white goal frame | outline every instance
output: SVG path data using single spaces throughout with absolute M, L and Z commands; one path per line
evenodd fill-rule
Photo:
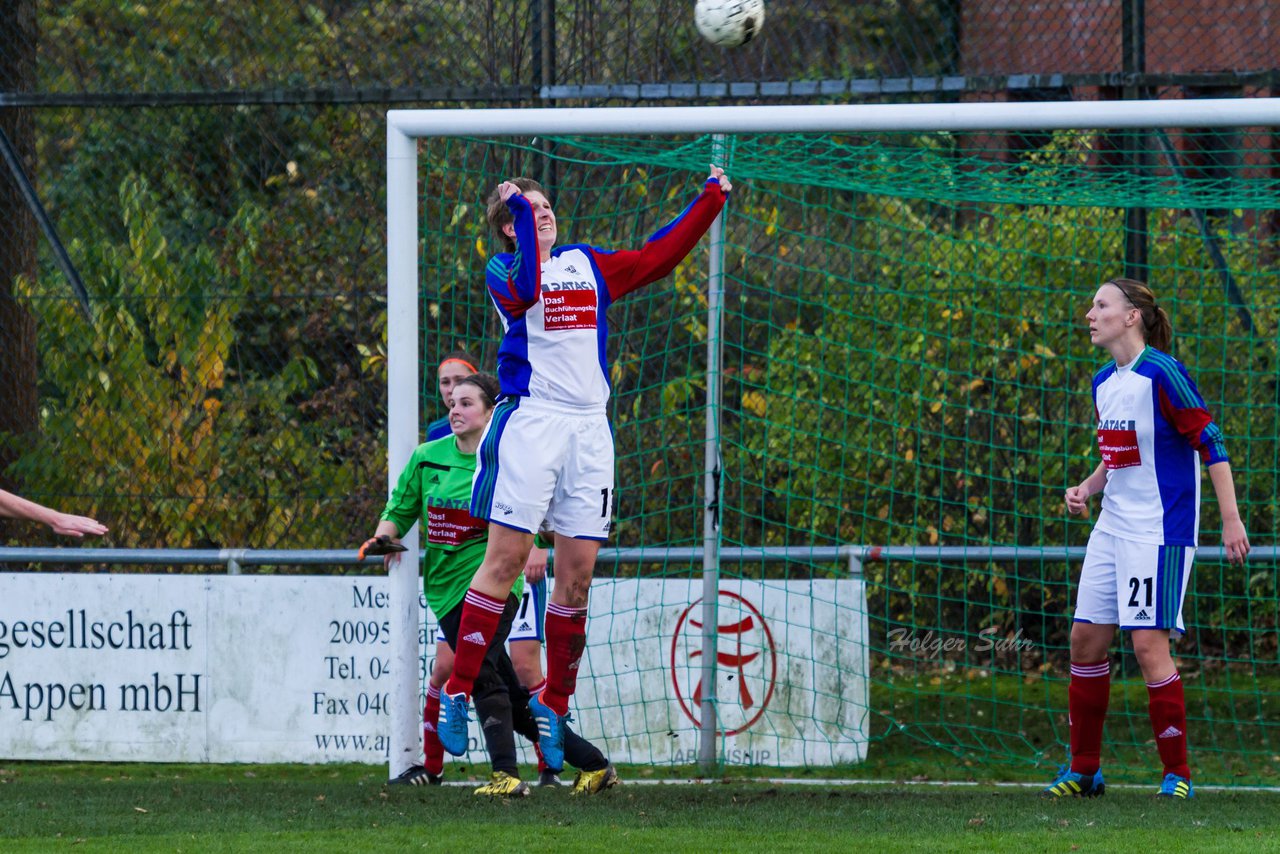
M 965 132 L 1238 127 L 1280 127 L 1280 98 L 1233 99 L 878 105 L 834 105 L 395 110 L 387 111 L 387 221 L 388 493 L 420 440 L 420 341 L 423 333 L 419 323 L 418 137 L 531 137 L 543 135 L 712 134 L 757 133 L 937 131 Z M 393 640 L 389 770 L 392 777 L 420 759 L 421 747 L 417 637 L 419 543 L 417 525 L 403 540 L 408 550 L 390 574 L 391 627 Z M 699 757 L 704 767 L 715 762 L 715 696 L 704 696 Z M 709 358 L 718 350 L 719 254 L 714 243 L 709 273 L 710 287 Z M 719 563 L 718 538 L 712 533 L 703 538 L 704 583 L 714 584 Z M 718 457 L 718 435 L 709 414 L 705 480 L 710 485 Z M 703 661 L 714 667 L 715 611 L 702 621 L 707 630 Z M 717 408 L 715 377 L 708 383 L 709 413 Z M 714 609 L 716 587 L 703 601 Z M 715 686 L 715 679 L 704 679 L 703 686 Z M 714 532 L 709 519 L 703 532 Z

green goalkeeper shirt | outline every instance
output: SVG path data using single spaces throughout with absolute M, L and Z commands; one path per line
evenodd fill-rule
M 424 546 L 424 592 L 428 605 L 438 620 L 462 601 L 484 556 L 487 540 L 487 522 L 472 516 L 469 510 L 477 455 L 460 453 L 454 436 L 450 435 L 418 446 L 403 471 L 381 517 L 395 524 L 398 536 L 403 536 L 421 517 Z M 519 598 L 523 593 L 523 579 L 521 575 L 512 591 Z

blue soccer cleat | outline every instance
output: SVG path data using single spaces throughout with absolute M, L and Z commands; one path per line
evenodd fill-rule
M 444 750 L 454 756 L 461 756 L 467 752 L 469 742 L 468 725 L 468 702 L 465 694 L 449 694 L 442 692 L 439 719 L 437 730 L 439 740 Z
M 1167 773 L 1164 778 L 1157 797 L 1166 798 L 1189 799 L 1194 797 L 1194 790 L 1190 780 L 1173 773 Z
M 1092 774 L 1083 774 L 1072 771 L 1068 765 L 1061 769 L 1056 779 L 1047 787 L 1041 791 L 1041 797 L 1046 798 L 1080 797 L 1085 798 L 1099 797 L 1105 793 L 1105 785 L 1101 769 Z
M 543 703 L 540 694 L 529 699 L 529 709 L 537 725 L 539 736 L 538 744 L 545 762 L 550 768 L 562 768 L 564 763 L 564 722 L 570 719 L 568 715 L 562 716 Z

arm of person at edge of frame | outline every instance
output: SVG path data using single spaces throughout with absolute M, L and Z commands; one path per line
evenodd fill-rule
M 81 538 L 87 535 L 102 535 L 108 533 L 108 528 L 93 518 L 64 513 L 39 504 L 4 490 L 0 490 L 0 516 L 38 522 L 48 526 L 59 535 Z
M 591 247 L 590 251 L 601 272 L 611 300 L 616 300 L 630 292 L 668 276 L 695 247 L 727 202 L 732 185 L 724 170 L 712 163 L 701 193 L 676 217 L 648 239 L 642 249 L 610 251 Z

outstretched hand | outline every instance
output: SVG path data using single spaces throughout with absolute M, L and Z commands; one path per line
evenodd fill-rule
M 732 184 L 728 177 L 725 173 L 723 169 L 714 164 L 711 164 L 709 178 L 717 179 L 723 192 L 727 194 L 732 190 Z
M 60 535 L 81 538 L 87 535 L 102 535 L 107 533 L 108 528 L 93 518 L 62 513 L 58 513 L 48 522 L 54 532 Z

